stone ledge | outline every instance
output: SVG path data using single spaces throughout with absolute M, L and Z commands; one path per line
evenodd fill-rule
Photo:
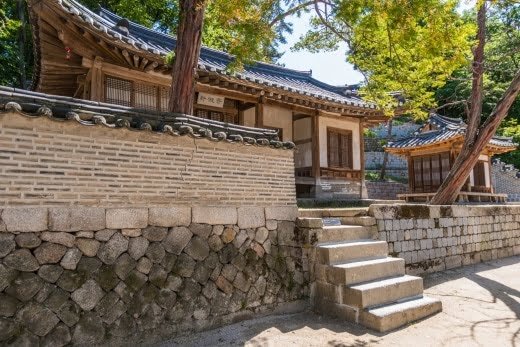
M 49 208 L 49 231 L 65 231 L 69 232 L 84 231 L 96 231 L 105 229 L 106 223 L 106 217 L 104 208 L 91 207 L 77 206 L 78 207 Z
M 122 229 L 143 228 L 148 225 L 148 208 L 111 208 L 106 210 L 106 227 L 110 229 Z
M 295 221 L 298 216 L 298 206 L 271 206 L 265 208 L 266 220 L 278 220 L 291 221 Z
M 261 227 L 266 225 L 265 210 L 263 207 L 248 206 L 246 207 L 238 207 L 238 225 L 240 229 L 256 228 Z
M 6 226 L 6 230 L 10 232 L 37 232 L 47 230 L 48 222 L 48 208 L 38 208 L 25 207 L 21 208 L 7 208 L 2 211 L 2 219 Z
M 189 226 L 191 222 L 191 207 L 149 207 L 149 225 L 156 226 L 166 227 Z
M 237 224 L 238 218 L 237 211 L 237 207 L 210 207 L 196 206 L 192 208 L 192 222 L 195 223 L 215 225 L 226 225 Z

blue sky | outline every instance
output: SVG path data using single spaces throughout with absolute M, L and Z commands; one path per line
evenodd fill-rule
M 306 32 L 310 16 L 309 14 L 305 14 L 298 18 L 292 20 L 294 30 L 292 35 L 287 38 L 288 43 L 281 48 L 286 52 L 278 62 L 286 65 L 286 67 L 294 69 L 307 71 L 312 70 L 313 76 L 319 80 L 334 85 L 341 85 L 359 83 L 362 79 L 362 75 L 358 72 L 354 70 L 352 65 L 346 62 L 346 47 L 342 47 L 338 51 L 332 52 L 310 53 L 306 51 L 291 52 L 290 47 L 296 43 L 301 35 Z
M 278 62 L 286 65 L 286 67 L 294 69 L 307 71 L 312 69 L 313 77 L 329 84 L 336 85 L 354 84 L 362 81 L 363 77 L 360 73 L 354 70 L 352 65 L 346 62 L 346 47 L 344 46 L 334 52 L 310 53 L 306 51 L 291 52 L 290 47 L 296 43 L 301 35 L 303 35 L 307 30 L 310 14 L 304 14 L 299 18 L 295 18 L 291 21 L 293 24 L 293 34 L 287 38 L 288 43 L 281 48 L 286 52 Z M 460 11 L 474 7 L 474 0 L 461 0 Z

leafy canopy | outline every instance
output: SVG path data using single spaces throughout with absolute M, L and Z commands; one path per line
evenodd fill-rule
M 449 0 L 336 0 L 316 8 L 311 24 L 311 28 L 294 48 L 315 51 L 337 49 L 340 42 L 346 42 L 348 46 L 347 58 L 365 77 L 365 82 L 361 92 L 365 97 L 374 101 L 389 115 L 393 115 L 401 107 L 399 98 L 395 98 L 395 91 L 406 99 L 404 110 L 408 113 L 420 118 L 426 116 L 428 109 L 435 106 L 435 89 L 441 87 L 456 69 L 468 63 L 475 28 L 472 24 L 465 22 L 457 12 L 457 1 Z
M 487 43 L 485 49 L 485 63 L 484 86 L 483 117 L 489 115 L 517 72 L 520 68 L 520 5 L 514 1 L 502 1 L 493 3 L 488 12 L 487 29 Z M 454 117 L 460 117 L 465 115 L 464 106 L 469 98 L 471 90 L 471 66 L 466 66 L 456 70 L 446 84 L 436 91 L 437 102 L 442 105 L 449 105 L 439 110 L 443 115 Z M 516 143 L 520 143 L 520 100 L 516 99 L 509 111 L 508 116 L 497 132 L 501 135 L 512 137 Z M 500 156 L 503 160 L 520 168 L 520 151 L 514 151 Z M 463 19 L 469 22 L 475 21 L 474 13 L 466 13 Z

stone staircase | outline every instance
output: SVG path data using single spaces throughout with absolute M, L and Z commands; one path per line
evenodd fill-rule
M 322 218 L 324 227 L 315 245 L 316 255 L 315 275 L 316 281 L 314 301 L 316 311 L 363 325 L 380 332 L 389 331 L 441 311 L 442 303 L 438 300 L 423 296 L 423 278 L 405 275 L 405 263 L 403 259 L 388 257 L 388 246 L 386 242 L 376 240 L 377 230 L 375 219 L 366 215 L 367 208 L 358 209 L 300 210 L 300 218 Z

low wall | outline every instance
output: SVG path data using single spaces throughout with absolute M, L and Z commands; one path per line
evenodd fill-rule
M 398 194 L 403 194 L 408 192 L 408 185 L 401 183 L 395 182 L 373 181 L 365 181 L 368 197 L 369 199 L 390 200 L 396 200 Z
M 379 152 L 373 151 L 365 151 L 365 166 L 366 170 L 379 170 L 382 166 L 384 158 L 384 151 Z M 408 168 L 408 163 L 406 158 L 392 154 L 388 154 L 387 169 L 390 169 L 407 172 Z
M 440 206 L 398 204 L 394 205 L 370 205 L 369 214 L 376 218 L 380 240 L 388 241 L 390 254 L 405 259 L 407 272 L 414 274 L 426 272 L 432 272 L 520 254 L 520 206 L 466 206 L 462 205 Z
M 73 120 L 54 120 L 47 117 L 26 116 L 12 111 L 0 112 L 0 205 L 72 205 L 77 204 L 102 206 L 128 204 L 164 204 L 211 205 L 215 204 L 231 206 L 250 205 L 296 205 L 293 151 L 235 143 L 228 141 L 211 141 L 205 138 L 196 139 L 189 136 L 174 136 L 170 134 L 108 126 Z
M 275 206 L 271 207 L 190 207 L 168 206 L 144 208 L 105 208 L 77 206 L 48 208 L 36 207 L 13 207 L 0 210 L 0 344 L 41 345 L 61 346 L 70 343 L 77 345 L 148 343 L 169 338 L 179 333 L 210 328 L 274 310 L 302 309 L 307 302 L 299 300 L 309 296 L 309 266 L 295 233 L 296 207 Z

